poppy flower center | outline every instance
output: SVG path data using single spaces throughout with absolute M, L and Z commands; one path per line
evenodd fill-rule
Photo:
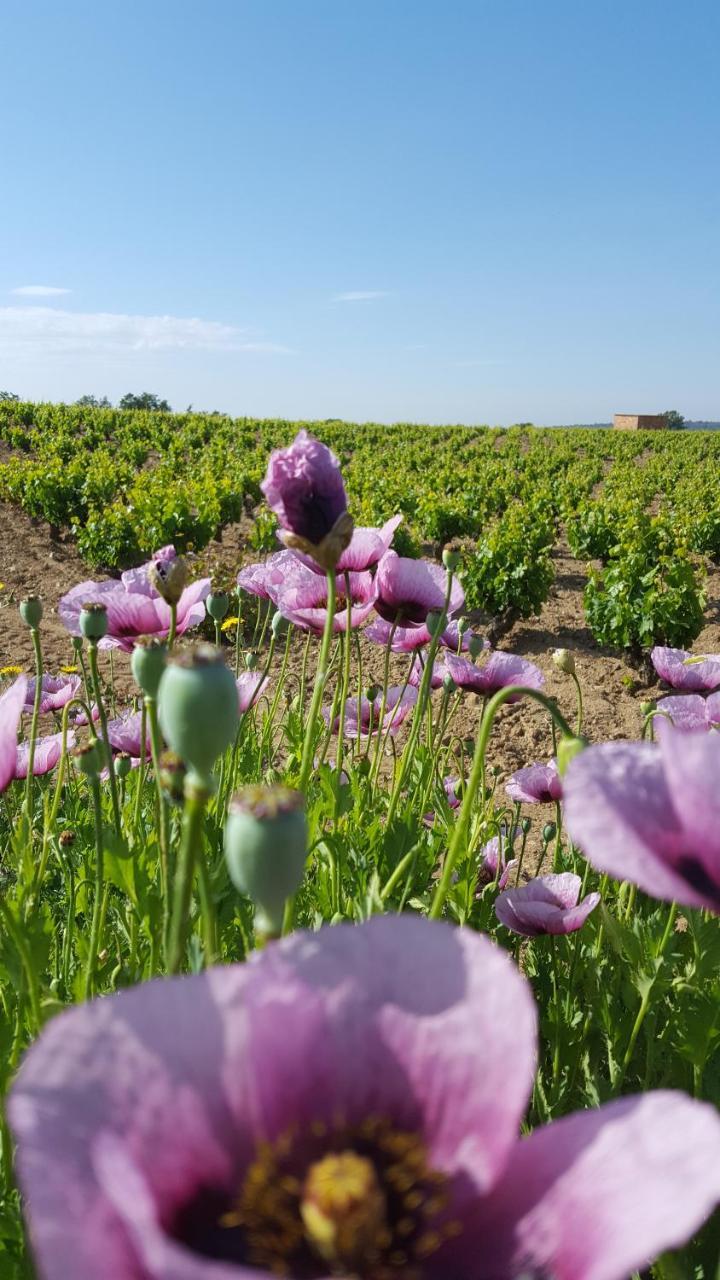
M 423 1280 L 426 1260 L 460 1232 L 460 1224 L 448 1216 L 449 1192 L 447 1176 L 429 1166 L 424 1145 L 418 1135 L 396 1130 L 383 1119 L 371 1117 L 356 1128 L 333 1129 L 319 1121 L 302 1135 L 286 1135 L 275 1142 L 261 1144 L 245 1174 L 237 1199 L 219 1218 L 219 1228 L 227 1243 L 220 1254 L 273 1274 L 305 1280 L 328 1274 L 367 1280 Z

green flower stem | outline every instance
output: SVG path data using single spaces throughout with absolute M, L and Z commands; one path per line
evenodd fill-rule
M 442 609 L 438 617 L 425 662 L 417 702 L 415 706 L 409 735 L 400 762 L 400 767 L 396 774 L 388 811 L 386 823 L 389 828 L 394 818 L 409 765 L 413 758 L 424 720 L 425 713 L 431 694 L 431 684 L 435 658 L 439 645 L 441 636 L 447 621 L 453 578 L 452 572 L 448 571 L 445 595 Z
M 555 805 L 555 815 L 556 833 L 553 858 L 553 872 L 556 874 L 560 872 L 561 866 L 562 836 L 562 808 L 560 802 L 556 800 Z
M 400 860 L 383 887 L 380 893 L 381 900 L 385 901 L 391 894 L 416 856 L 421 845 L 415 844 L 410 849 Z
M 385 649 L 380 709 L 378 715 L 378 725 L 373 764 L 371 772 L 371 786 L 373 790 L 377 783 L 381 759 L 381 747 L 385 745 L 383 741 L 383 727 L 386 708 L 392 642 L 399 623 L 400 614 L 398 614 L 392 624 L 391 629 Z M 367 755 L 369 756 L 372 739 L 372 709 L 371 711 L 371 727 L 368 736 L 368 746 Z M 358 712 L 360 717 L 361 700 L 358 704 Z
M 133 815 L 133 830 L 136 841 L 139 823 L 141 799 L 145 780 L 147 724 L 147 707 L 143 698 L 141 713 L 140 740 L 140 763 L 137 771 L 136 782 L 135 801 Z
M 32 831 L 32 792 L 34 780 L 34 763 L 42 689 L 43 664 L 41 643 L 39 629 L 34 626 L 31 631 L 35 662 L 35 687 L 33 709 L 30 734 L 25 794 L 25 804 L 28 820 Z
M 561 1027 L 560 1006 L 561 1002 L 558 975 L 556 947 L 556 938 L 551 934 L 549 938 L 549 945 L 553 993 L 553 1000 L 555 1008 L 555 1018 L 554 1043 L 552 1065 L 552 1086 L 553 1092 L 556 1090 L 560 1075 Z
M 61 745 L 61 753 L 58 765 L 55 787 L 51 807 L 44 823 L 42 851 L 37 870 L 33 880 L 32 891 L 33 896 L 41 884 L 44 876 L 49 854 L 49 841 L 56 822 L 62 793 L 67 757 L 67 746 L 68 720 L 71 707 L 80 706 L 91 724 L 90 709 L 81 698 L 72 698 L 63 708 L 61 723 L 62 740 Z
M 343 664 L 341 697 L 339 715 L 339 722 L 337 756 L 336 762 L 338 782 L 335 818 L 337 822 L 337 811 L 339 800 L 339 781 L 342 771 L 344 747 L 344 734 L 347 703 L 349 693 L 352 637 L 352 599 L 350 575 L 346 570 L 344 574 L 344 579 L 346 598 L 346 625 L 343 640 L 343 652 L 344 660 Z
M 172 651 L 176 636 L 177 620 L 177 602 L 170 604 L 170 610 L 171 614 L 169 631 L 168 634 L 167 647 L 168 653 L 171 653 Z
M 163 938 L 167 940 L 170 915 L 170 846 L 168 805 L 161 786 L 159 759 L 162 747 L 162 740 L 159 728 L 156 699 L 146 695 L 143 704 L 147 717 L 156 794 L 156 806 L 158 817 L 158 841 L 160 869 L 161 895 L 163 906 Z
M 23 931 L 19 926 L 11 910 L 7 904 L 4 894 L 0 894 L 0 915 L 5 925 L 7 932 L 14 942 L 17 951 L 26 977 L 34 1034 L 38 1032 L 42 1024 L 42 1019 L 37 981 L 33 960 L 26 943 Z
M 305 702 L 307 682 L 307 672 L 309 653 L 312 637 L 312 633 L 308 632 L 305 642 L 301 667 L 300 683 L 298 701 L 300 716 L 304 715 Z
M 387 726 L 384 730 L 381 723 L 384 718 L 384 711 L 383 716 L 380 721 L 378 727 L 378 738 L 382 740 L 379 750 L 379 756 L 382 760 L 389 743 L 392 739 L 392 716 Z M 405 693 L 409 685 L 410 678 L 414 669 L 416 655 L 414 652 L 411 656 L 402 687 L 398 699 L 398 705 L 400 704 Z M 377 784 L 377 775 L 375 781 L 375 787 Z
M 571 676 L 575 686 L 577 698 L 577 726 L 576 733 L 579 738 L 582 733 L 584 714 L 584 710 L 582 689 L 579 680 L 575 671 L 572 671 Z
M 185 785 L 185 803 L 183 817 L 181 845 L 175 874 L 173 908 L 170 924 L 167 967 L 168 973 L 175 974 L 180 970 L 185 954 L 188 931 L 192 886 L 195 866 L 201 842 L 204 812 L 210 789 L 201 779 L 188 775 Z
M 539 691 L 521 686 L 509 686 L 498 691 L 489 701 L 480 724 L 471 773 L 457 817 L 453 834 L 444 863 L 442 875 L 435 892 L 429 915 L 434 920 L 441 916 L 450 888 L 456 861 L 462 849 L 466 846 L 471 817 L 476 798 L 484 778 L 485 757 L 490 736 L 496 715 L 502 705 L 514 696 L 528 696 L 544 707 L 564 736 L 573 737 L 573 733 L 553 701 Z
M 103 901 L 104 873 L 103 831 L 100 786 L 99 779 L 95 776 L 91 781 L 95 838 L 95 878 L 93 908 L 84 987 L 84 999 L 88 1000 L 93 993 L 94 977 L 100 938 Z
M 97 653 L 97 642 L 92 641 L 87 644 L 94 696 L 98 708 L 102 735 L 102 746 L 108 770 L 114 821 L 117 834 L 121 835 L 121 818 L 116 779 L 113 764 L 112 750 L 108 737 L 108 723 L 101 688 L 98 666 Z
M 614 1088 L 615 1092 L 619 1092 L 623 1084 L 634 1051 L 638 1036 L 649 1010 L 652 994 L 655 984 L 656 976 L 647 984 L 631 1033 L 626 1050 Z M 678 910 L 677 903 L 673 902 L 669 911 L 663 936 L 656 954 L 656 961 L 661 961 L 668 943 L 674 925 Z
M 333 569 L 327 571 L 327 585 L 328 593 L 326 618 L 310 707 L 306 727 L 298 786 L 299 791 L 306 792 L 313 765 L 313 750 L 315 739 L 316 725 L 326 681 L 331 647 L 334 631 L 334 621 L 336 602 L 336 575 Z
M 219 958 L 216 915 L 212 898 L 212 891 L 211 880 L 206 858 L 201 850 L 197 862 L 199 896 L 202 922 L 205 959 L 206 966 L 210 966 L 216 963 Z

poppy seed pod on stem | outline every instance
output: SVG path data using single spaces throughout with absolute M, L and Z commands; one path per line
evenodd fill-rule
M 160 727 L 168 744 L 206 785 L 214 763 L 233 741 L 239 725 L 238 697 L 234 679 L 221 654 L 215 647 L 207 644 L 199 644 L 182 652 L 169 662 L 161 678 L 158 693 L 158 711 Z
M 39 596 L 32 594 L 21 601 L 19 607 L 19 612 L 22 620 L 28 628 L 34 630 L 38 628 L 43 616 L 43 603 Z
M 251 898 L 256 905 L 256 928 L 260 935 L 268 937 L 278 936 L 281 932 L 285 902 L 294 895 L 302 881 L 307 853 L 307 830 L 302 793 L 280 786 L 271 787 L 251 786 L 237 793 L 231 801 L 225 831 L 225 853 L 229 874 L 236 888 Z
M 88 602 L 83 605 L 79 615 L 79 625 L 83 637 L 91 643 L 96 643 L 106 635 L 108 623 L 106 606 L 100 602 Z
M 206 598 L 206 607 L 208 615 L 216 622 L 222 622 L 228 612 L 230 600 L 228 594 L 222 590 L 217 592 L 213 592 Z
M 140 637 L 133 650 L 131 658 L 131 668 L 133 676 L 138 686 L 146 697 L 156 699 L 160 682 L 167 660 L 167 647 L 165 642 L 154 637 Z
M 151 584 L 166 603 L 176 607 L 180 600 L 188 581 L 188 571 L 185 559 L 177 556 L 173 547 L 167 547 L 158 552 L 150 564 L 148 570 L 148 578 Z
M 569 675 L 574 675 L 576 671 L 574 656 L 568 649 L 560 648 L 553 651 L 552 660 L 555 666 L 562 672 Z

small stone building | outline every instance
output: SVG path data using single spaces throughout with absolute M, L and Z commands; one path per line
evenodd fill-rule
M 614 414 L 613 428 L 623 430 L 654 430 L 665 429 L 667 425 L 664 414 L 656 415 Z

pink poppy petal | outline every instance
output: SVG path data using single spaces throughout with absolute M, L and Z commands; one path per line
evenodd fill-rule
M 26 698 L 28 681 L 26 675 L 20 675 L 0 696 L 0 792 L 4 791 L 15 776 L 17 757 L 17 735 Z
M 691 1100 L 680 1093 L 659 1091 L 621 1100 L 592 1111 L 578 1113 L 540 1128 L 516 1145 L 499 1184 L 479 1206 L 472 1228 L 460 1247 L 474 1265 L 471 1274 L 479 1280 L 497 1280 L 497 1276 L 545 1275 L 557 1280 L 623 1280 L 692 1236 L 720 1199 L 720 1119 L 714 1107 Z

